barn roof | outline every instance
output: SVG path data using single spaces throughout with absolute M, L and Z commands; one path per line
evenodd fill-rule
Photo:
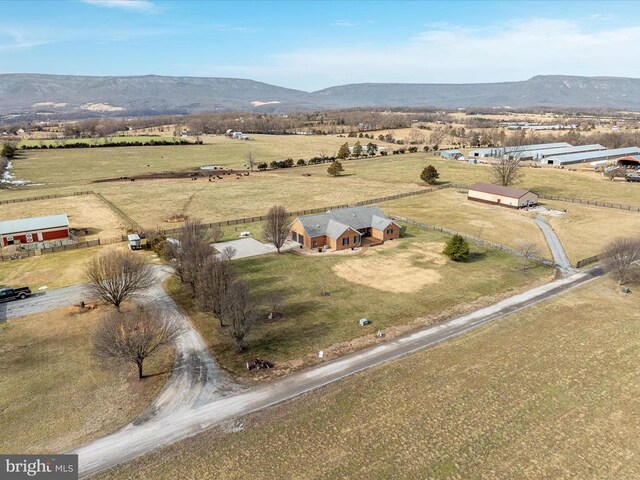
M 358 206 L 328 211 L 323 214 L 304 216 L 298 218 L 307 234 L 311 237 L 326 235 L 332 238 L 337 238 L 350 228 L 356 230 L 372 227 L 380 230 L 385 228 L 393 221 L 385 216 L 378 206 Z
M 0 221 L 0 235 L 27 232 L 38 230 L 49 229 L 57 227 L 68 227 L 69 223 L 68 218 L 66 214 L 54 215 L 12 220 Z
M 498 195 L 511 198 L 520 198 L 529 192 L 529 190 L 512 188 L 513 187 L 508 187 L 491 184 L 483 183 L 476 183 L 469 188 L 469 191 L 476 191 L 491 194 Z
M 595 151 L 591 152 L 577 153 L 546 158 L 547 161 L 552 161 L 557 164 L 564 164 L 577 163 L 589 161 L 594 161 L 600 159 L 605 159 L 640 154 L 640 148 L 636 147 L 627 147 L 623 148 L 613 149 Z

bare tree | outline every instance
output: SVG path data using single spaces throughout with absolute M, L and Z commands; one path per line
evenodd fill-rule
M 145 360 L 157 353 L 164 347 L 172 343 L 181 332 L 179 325 L 170 317 L 157 310 L 138 306 L 134 310 L 122 312 L 118 311 L 112 311 L 102 318 L 94 335 L 93 341 L 95 353 L 100 357 L 108 359 L 114 359 L 135 364 L 138 370 L 138 379 L 143 379 L 143 365 Z
M 522 239 L 517 242 L 517 248 L 520 252 L 524 261 L 523 264 L 523 269 L 527 268 L 528 264 L 540 256 L 540 250 L 535 242 L 526 239 Z
M 246 347 L 245 338 L 255 324 L 257 317 L 255 313 L 254 307 L 251 301 L 247 284 L 241 281 L 236 281 L 231 284 L 225 293 L 223 300 L 221 313 L 224 320 L 228 325 L 228 333 L 236 343 L 238 352 L 243 351 Z
M 257 163 L 253 154 L 251 150 L 249 150 L 246 157 L 246 166 L 251 170 L 249 171 L 253 171 L 256 164 Z
M 283 206 L 279 205 L 275 205 L 269 210 L 263 232 L 266 239 L 276 247 L 278 254 L 286 241 L 289 233 L 289 214 Z
M 210 256 L 205 262 L 198 275 L 198 282 L 196 290 L 198 307 L 203 311 L 217 318 L 221 327 L 224 326 L 223 319 L 221 314 L 222 310 L 223 300 L 227 290 L 235 279 L 235 272 L 230 261 L 224 258 L 220 258 L 216 256 Z
M 137 295 L 143 290 L 148 288 L 153 284 L 154 278 L 152 266 L 146 263 L 144 257 L 130 251 L 114 250 L 97 255 L 86 264 L 84 273 L 90 292 L 102 300 L 113 305 L 118 309 L 124 300 Z
M 188 284 L 193 294 L 195 294 L 199 273 L 206 260 L 213 255 L 214 250 L 210 243 L 211 241 L 206 228 L 197 220 L 186 221 L 182 227 L 179 234 L 180 240 L 179 244 L 175 246 L 175 270 L 182 282 Z
M 518 155 L 514 156 L 502 155 L 491 164 L 491 174 L 494 182 L 499 185 L 504 186 L 510 186 L 517 182 L 522 178 L 523 174 L 520 164 L 520 160 Z
M 282 296 L 277 294 L 273 293 L 267 296 L 267 301 L 269 306 L 269 310 L 268 319 L 272 321 L 277 312 L 277 311 L 280 306 L 282 302 Z
M 237 254 L 237 250 L 236 248 L 231 246 L 228 246 L 223 249 L 221 253 L 225 259 L 231 261 Z
M 631 238 L 621 237 L 613 240 L 607 245 L 601 257 L 608 270 L 612 272 L 621 285 L 637 279 L 640 272 L 640 267 L 638 264 L 640 261 L 640 238 Z

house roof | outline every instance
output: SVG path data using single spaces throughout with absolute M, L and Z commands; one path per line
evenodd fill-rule
M 520 198 L 526 194 L 531 192 L 524 189 L 519 189 L 491 184 L 483 183 L 476 183 L 469 188 L 469 191 L 477 191 L 512 198 Z
M 385 228 L 393 221 L 385 216 L 378 206 L 358 206 L 328 211 L 322 214 L 297 217 L 304 229 L 310 237 L 314 237 L 326 235 L 332 238 L 338 238 L 348 229 L 358 230 L 371 227 L 380 230 Z
M 13 220 L 1 221 L 0 224 L 0 235 L 33 231 L 38 230 L 49 229 L 57 227 L 68 227 L 69 223 L 68 218 L 66 214 L 57 214 L 59 215 L 54 215 Z

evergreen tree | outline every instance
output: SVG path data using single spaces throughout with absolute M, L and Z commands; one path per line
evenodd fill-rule
M 467 260 L 470 252 L 470 247 L 467 241 L 461 236 L 456 233 L 449 241 L 443 251 L 443 253 L 451 259 L 455 261 L 462 261 Z
M 432 165 L 428 165 L 428 166 L 424 168 L 420 176 L 423 181 L 430 185 L 434 185 L 439 177 L 439 174 L 436 168 Z
M 341 162 L 337 161 L 332 162 L 330 166 L 328 167 L 327 172 L 334 177 L 340 175 L 340 173 L 344 171 Z

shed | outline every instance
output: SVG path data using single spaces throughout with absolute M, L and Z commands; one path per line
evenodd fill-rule
M 64 239 L 69 238 L 69 221 L 66 214 L 54 215 L 13 220 L 0 221 L 0 238 L 2 242 L 2 246 L 17 245 L 23 243 L 28 244 L 47 241 Z
M 468 195 L 468 199 L 479 202 L 513 208 L 525 208 L 530 206 L 534 206 L 538 204 L 538 195 L 530 191 L 523 189 L 519 189 L 484 183 L 476 183 L 469 188 Z

